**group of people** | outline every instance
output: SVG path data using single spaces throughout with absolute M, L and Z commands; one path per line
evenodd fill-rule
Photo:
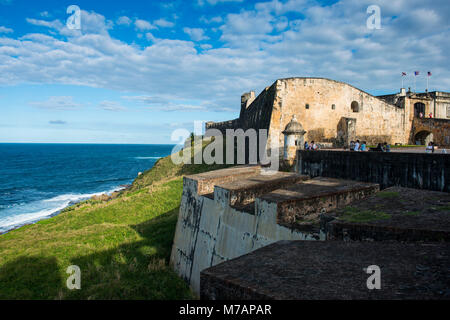
M 350 151 L 365 151 L 367 150 L 367 146 L 366 141 L 363 141 L 361 144 L 359 140 L 355 140 L 357 141 L 351 141 L 349 147 Z
M 349 147 L 350 151 L 367 151 L 368 149 L 366 141 L 362 141 L 362 143 L 358 140 L 354 141 L 351 141 Z M 390 145 L 386 142 L 382 143 L 379 143 L 376 148 L 370 148 L 370 151 L 391 152 L 391 148 Z
M 304 146 L 304 150 L 315 150 L 319 149 L 319 146 L 313 141 L 312 140 L 310 144 L 309 145 L 307 141 L 305 141 Z
M 392 151 L 390 145 L 386 142 L 382 143 L 378 143 L 377 147 L 375 148 L 370 148 L 370 151 L 388 152 Z
M 420 118 L 424 118 L 424 114 L 421 112 L 420 111 L 419 116 Z M 433 115 L 431 111 L 429 114 L 429 118 L 433 118 Z

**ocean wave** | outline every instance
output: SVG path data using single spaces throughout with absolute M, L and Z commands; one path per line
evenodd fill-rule
M 0 220 L 0 233 L 6 232 L 15 228 L 28 224 L 37 222 L 46 218 L 49 218 L 69 205 L 70 202 L 67 202 L 55 208 L 50 208 L 36 212 L 15 215 L 13 216 L 9 216 Z
M 64 194 L 52 198 L 21 205 L 19 214 L 17 207 L 11 208 L 12 212 L 3 211 L 3 214 L 7 214 L 5 218 L 0 217 L 0 234 L 24 225 L 34 223 L 41 220 L 52 217 L 67 207 L 81 201 L 89 199 L 94 196 L 98 196 L 104 194 L 110 195 L 115 192 L 125 189 L 125 187 L 117 187 L 103 192 L 80 194 Z

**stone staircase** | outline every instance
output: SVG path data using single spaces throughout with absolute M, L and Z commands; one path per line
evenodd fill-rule
M 379 184 L 319 177 L 312 179 L 305 175 L 285 172 L 266 172 L 259 166 L 241 166 L 185 177 L 185 179 L 194 180 L 197 184 L 198 195 L 212 199 L 223 208 L 228 207 L 254 215 L 260 215 L 264 211 L 275 211 L 277 223 L 287 227 L 299 227 L 318 222 L 319 215 L 347 205 L 353 201 L 362 199 L 379 191 Z

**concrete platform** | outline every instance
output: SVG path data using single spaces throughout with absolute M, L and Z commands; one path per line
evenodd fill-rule
M 189 175 L 185 176 L 185 179 L 191 180 L 196 182 L 197 186 L 197 194 L 202 195 L 209 194 L 214 192 L 214 186 L 220 183 L 228 182 L 233 181 L 240 179 L 244 179 L 258 174 L 261 172 L 261 166 L 256 165 L 254 166 L 238 166 L 230 168 L 217 170 L 193 175 Z
M 450 242 L 450 193 L 396 187 L 393 187 L 384 190 L 361 201 L 357 201 L 344 208 L 340 208 L 324 219 L 335 219 L 325 224 L 328 240 L 359 240 L 380 241 L 386 240 L 409 241 L 441 241 Z
M 379 191 L 379 186 L 378 184 L 319 177 L 286 187 L 266 194 L 260 197 L 260 200 L 270 204 L 276 205 L 278 223 L 292 228 L 319 223 L 319 215 L 347 205 L 352 202 L 362 199 Z
M 450 299 L 450 252 L 448 243 L 421 243 L 409 244 L 394 242 L 352 242 L 332 241 L 326 242 L 304 241 L 281 241 L 248 254 L 201 271 L 201 298 L 210 300 L 273 299 L 305 300 L 342 299 Z M 368 290 L 367 285 L 368 274 L 363 270 L 372 265 L 380 266 L 381 273 L 381 289 Z
M 246 178 L 224 183 L 219 183 L 215 188 L 223 189 L 223 191 L 228 191 L 229 197 L 229 204 L 234 207 L 238 208 L 243 207 L 255 201 L 256 198 L 281 188 L 286 188 L 303 181 L 309 180 L 309 177 L 305 175 L 300 175 L 295 173 L 281 172 L 277 172 L 274 174 L 269 175 L 265 174 L 260 174 Z

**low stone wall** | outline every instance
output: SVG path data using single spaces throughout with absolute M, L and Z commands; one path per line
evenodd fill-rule
M 450 154 L 401 153 L 393 152 L 388 153 L 380 152 L 360 152 L 338 151 L 309 151 L 299 150 L 297 157 L 298 158 L 296 171 L 301 174 L 306 174 L 314 177 L 319 176 L 355 180 L 359 181 L 379 183 L 382 189 L 392 186 L 398 186 L 439 191 L 450 192 Z

